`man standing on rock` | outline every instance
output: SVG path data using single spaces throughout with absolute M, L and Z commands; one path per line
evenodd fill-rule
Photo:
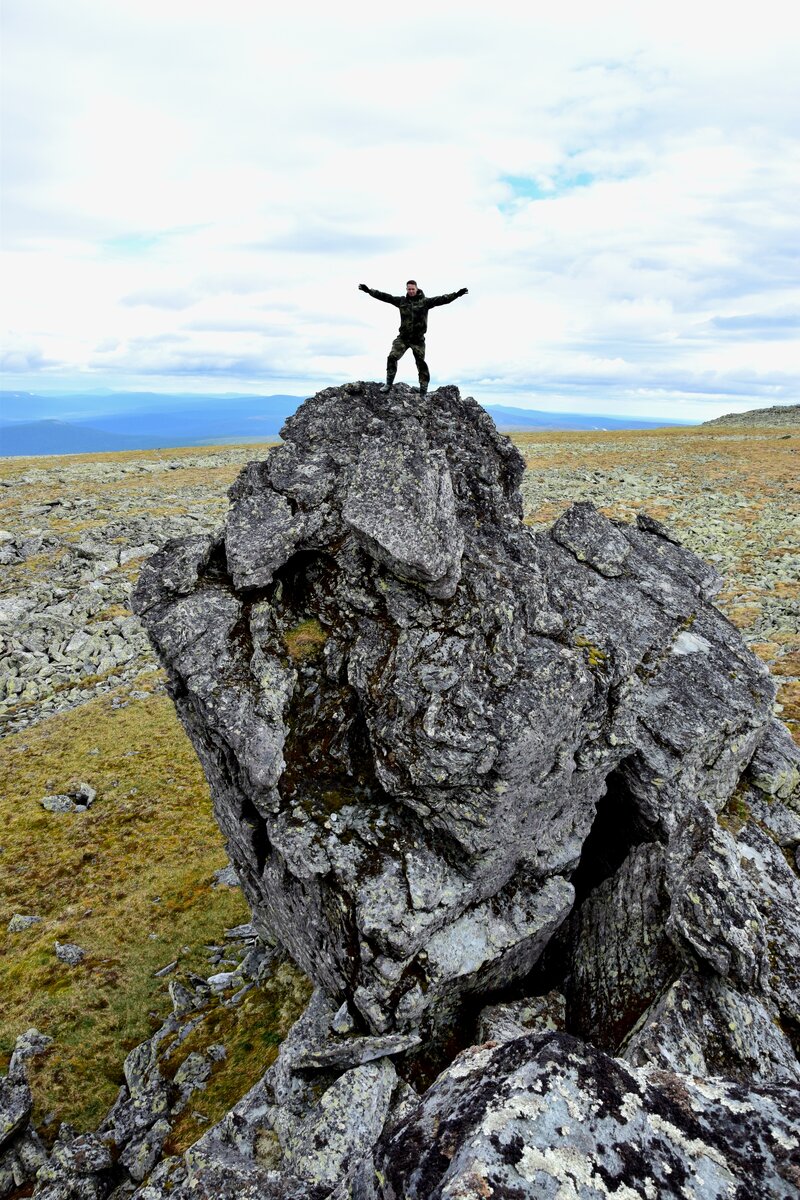
M 427 392 L 430 374 L 425 358 L 425 338 L 427 327 L 427 315 L 430 308 L 447 304 L 468 293 L 468 288 L 462 288 L 458 291 L 427 299 L 415 280 L 408 280 L 406 287 L 406 296 L 393 296 L 371 288 L 363 283 L 358 288 L 375 298 L 400 308 L 400 326 L 398 335 L 394 340 L 387 359 L 387 381 L 380 391 L 389 392 L 393 386 L 399 360 L 410 347 L 413 352 L 419 375 L 419 392 L 423 397 Z

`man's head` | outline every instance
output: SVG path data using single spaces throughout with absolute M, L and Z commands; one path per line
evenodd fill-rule
M 409 280 L 406 285 L 407 291 L 407 296 L 412 297 L 416 295 L 418 290 L 416 280 Z

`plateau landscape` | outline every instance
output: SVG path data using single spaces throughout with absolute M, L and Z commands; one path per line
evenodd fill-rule
M 5 1194 L 58 1197 L 491 1195 L 571 1178 L 569 1136 L 552 1131 L 553 1110 L 509 1126 L 479 1080 L 542 1071 L 589 1108 L 609 1069 L 642 1111 L 634 1138 L 651 1146 L 646 1170 L 613 1151 L 585 1148 L 587 1181 L 611 1177 L 642 1190 L 666 1163 L 739 1180 L 740 1195 L 789 1195 L 797 1180 L 780 1145 L 797 1088 L 796 927 L 800 710 L 800 430 L 795 409 L 682 429 L 498 434 L 475 403 L 443 388 L 425 406 L 402 384 L 388 401 L 361 383 L 312 398 L 288 424 L 283 443 L 0 460 L 3 655 L 2 850 L 6 946 L 1 965 Z M 214 554 L 224 537 L 233 582 L 268 639 L 259 651 L 228 629 Z M 651 1119 L 677 1084 L 706 1106 L 694 1150 Z M 374 627 L 415 655 L 389 685 L 366 630 L 378 616 L 365 588 L 393 605 Z M 676 558 L 677 573 L 645 586 L 628 560 L 653 545 Z M 666 663 L 685 668 L 668 706 L 647 717 L 649 679 Z M 478 715 L 509 703 L 547 708 L 520 743 L 509 714 L 482 727 Z M 363 880 L 332 865 L 364 840 L 386 846 Z M 552 545 L 561 558 L 550 583 L 541 561 L 523 585 L 518 554 Z M 501 1141 L 492 1147 L 465 1109 L 485 1093 Z M 336 460 L 350 490 L 337 501 L 318 475 Z M 745 1150 L 729 1122 L 733 1090 L 749 1116 Z M 655 753 L 665 779 L 648 801 L 641 764 Z M 268 477 L 296 498 L 284 517 L 262 490 Z M 502 836 L 474 783 L 503 799 Z M 757 1147 L 766 1164 L 748 1192 L 745 1156 Z M 282 798 L 256 842 L 265 804 L 263 788 Z M 354 665 L 330 673 L 343 637 Z M 450 1131 L 452 1154 L 434 1150 L 436 1126 Z M 543 1165 L 517 1171 L 511 1146 Z M 692 848 L 679 848 L 687 823 L 699 827 Z M 701 889 L 702 905 L 687 910 L 686 889 Z M 757 854 L 761 879 L 740 871 Z M 476 587 L 501 589 L 475 602 Z
M 798 281 L 800 10 L 782 3 L 544 4 L 263 5 L 246 0 L 2 0 L 0 183 L 0 1200 L 800 1200 L 800 287 Z

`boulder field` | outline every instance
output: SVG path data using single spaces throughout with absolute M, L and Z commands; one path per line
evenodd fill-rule
M 574 504 L 546 532 L 522 524 L 520 454 L 475 401 L 446 386 L 425 398 L 401 385 L 385 397 L 374 384 L 354 383 L 318 392 L 287 421 L 280 449 L 240 473 L 222 534 L 172 540 L 149 560 L 134 592 L 134 606 L 168 675 L 168 689 L 207 774 L 218 821 L 262 941 L 284 948 L 317 986 L 310 1004 L 261 1082 L 185 1154 L 156 1163 L 145 1180 L 106 1165 L 92 1176 L 97 1192 L 71 1190 L 70 1172 L 50 1172 L 37 1197 L 350 1197 L 354 1200 L 455 1197 L 786 1197 L 800 1194 L 800 879 L 800 754 L 773 712 L 775 690 L 768 672 L 713 603 L 720 576 L 644 512 L 633 526 L 607 520 L 588 502 Z

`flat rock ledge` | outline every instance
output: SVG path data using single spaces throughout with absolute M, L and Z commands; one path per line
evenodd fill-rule
M 232 490 L 224 533 L 172 541 L 152 558 L 142 573 L 133 600 L 168 676 L 170 693 L 209 778 L 216 815 L 260 938 L 280 944 L 317 986 L 313 999 L 260 1083 L 182 1157 L 159 1160 L 99 1191 L 35 1191 L 47 1200 L 74 1196 L 351 1198 L 683 1196 L 757 1198 L 800 1196 L 800 947 L 797 849 L 800 844 L 800 753 L 773 714 L 774 687 L 768 673 L 713 604 L 720 577 L 645 513 L 633 526 L 607 520 L 589 503 L 575 504 L 547 531 L 533 533 L 521 520 L 522 458 L 478 404 L 446 386 L 425 399 L 400 384 L 387 398 L 374 384 L 355 383 L 317 393 L 285 424 L 281 448 L 245 468 Z

